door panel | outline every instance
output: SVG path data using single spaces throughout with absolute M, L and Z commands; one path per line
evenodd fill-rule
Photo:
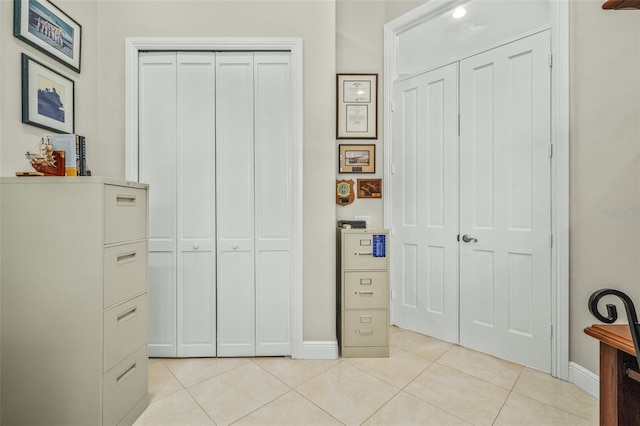
M 551 250 L 549 246 L 550 218 L 550 160 L 548 152 L 550 140 L 550 69 L 548 63 L 550 43 L 547 31 L 464 60 L 460 64 L 460 106 L 461 122 L 460 145 L 460 235 L 468 234 L 478 241 L 460 242 L 460 344 L 550 372 L 551 349 L 550 328 L 551 319 L 550 304 Z
M 291 355 L 291 320 L 292 256 L 291 251 L 293 230 L 292 203 L 291 193 L 293 186 L 290 163 L 291 159 L 292 134 L 290 94 L 290 52 L 255 52 L 254 59 L 255 163 L 255 223 L 256 276 L 255 280 L 256 356 Z
M 403 327 L 453 342 L 458 342 L 457 282 L 458 184 L 458 157 L 457 136 L 458 128 L 458 86 L 457 63 L 447 66 L 395 84 L 394 89 L 394 133 L 392 186 L 394 195 L 392 233 L 392 280 L 393 286 L 392 321 Z
M 177 278 L 177 356 L 216 356 L 216 348 L 215 197 L 215 52 L 177 52 L 177 59 L 177 189 L 178 268 L 180 272 Z
M 216 115 L 218 125 L 216 131 L 216 168 L 218 259 L 218 356 L 255 356 L 255 332 L 254 213 L 254 168 L 253 53 L 218 53 L 216 60 L 216 88 L 217 92 Z
M 149 248 L 149 356 L 175 357 L 177 345 L 176 340 L 176 275 L 173 266 L 177 263 L 176 249 L 177 245 L 176 226 L 176 165 L 175 158 L 176 120 L 176 54 L 163 52 L 140 53 L 139 62 L 140 83 L 139 90 L 139 147 L 140 151 L 139 164 L 139 173 L 140 181 L 150 184 L 149 199 Z

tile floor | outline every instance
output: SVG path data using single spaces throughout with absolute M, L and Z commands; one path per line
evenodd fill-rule
M 391 327 L 389 358 L 321 360 L 294 360 L 287 358 L 228 358 L 150 359 L 149 378 L 150 405 L 134 425 L 403 425 L 598 425 L 598 401 L 575 386 L 531 369 L 406 330 Z

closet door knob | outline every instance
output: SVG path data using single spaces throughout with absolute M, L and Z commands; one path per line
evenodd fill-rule
M 194 243 L 193 246 L 193 248 L 194 250 L 198 250 L 200 246 L 199 245 L 198 243 Z
M 235 243 L 233 243 L 231 247 L 235 250 L 238 249 L 239 246 L 237 242 Z

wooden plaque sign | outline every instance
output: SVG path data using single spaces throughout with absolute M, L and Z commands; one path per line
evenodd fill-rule
M 336 180 L 336 204 L 344 206 L 350 204 L 354 201 L 354 181 L 350 179 L 351 180 Z

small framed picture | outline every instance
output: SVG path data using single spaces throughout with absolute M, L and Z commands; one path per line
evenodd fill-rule
M 48 0 L 14 0 L 14 36 L 29 44 L 79 73 L 81 64 L 80 60 L 81 48 L 81 25 Z
M 339 173 L 375 173 L 375 145 L 353 145 L 341 144 L 339 147 Z
M 377 139 L 377 74 L 337 74 L 337 124 L 336 139 Z
M 74 133 L 74 82 L 22 53 L 22 122 L 60 133 Z
M 357 190 L 358 198 L 382 198 L 382 179 L 377 178 L 375 179 L 357 179 L 357 185 L 358 189 Z

